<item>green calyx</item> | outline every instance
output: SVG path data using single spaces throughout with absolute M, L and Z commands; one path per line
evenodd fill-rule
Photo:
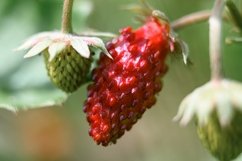
M 203 125 L 201 125 L 197 123 L 197 132 L 202 144 L 211 152 L 211 154 L 221 161 L 230 161 L 236 158 L 242 151 L 242 113 L 237 111 L 236 111 L 232 120 L 230 124 L 224 127 L 220 125 L 217 115 L 215 112 L 212 113 L 208 120 L 207 124 Z
M 50 61 L 49 60 L 50 55 L 48 51 L 46 49 L 43 53 L 48 74 L 52 82 L 59 88 L 68 93 L 71 93 L 77 90 L 85 81 L 90 69 L 92 60 L 93 59 L 89 58 L 88 59 L 83 57 L 79 54 L 71 47 L 67 47 L 63 50 Z

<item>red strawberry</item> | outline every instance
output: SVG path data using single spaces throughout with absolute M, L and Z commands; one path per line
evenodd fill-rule
M 122 136 L 125 132 L 125 130 L 130 130 L 137 121 L 141 117 L 145 110 L 155 104 L 156 100 L 155 95 L 161 90 L 162 86 L 161 78 L 163 77 L 167 70 L 167 65 L 165 64 L 165 60 L 170 50 L 170 46 L 171 42 L 170 37 L 170 27 L 168 23 L 160 20 L 155 17 L 151 16 L 146 19 L 145 25 L 133 31 L 131 27 L 129 27 L 122 29 L 119 37 L 113 40 L 107 44 L 107 48 L 113 59 L 107 57 L 102 55 L 99 61 L 98 66 L 93 72 L 93 84 L 89 85 L 88 90 L 88 98 L 85 103 L 84 111 L 87 115 L 87 119 L 90 125 L 90 129 L 89 133 L 97 143 L 106 146 L 110 143 L 116 143 L 116 140 Z

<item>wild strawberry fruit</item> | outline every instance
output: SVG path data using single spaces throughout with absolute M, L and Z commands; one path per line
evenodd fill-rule
M 167 56 L 170 51 L 170 45 L 173 43 L 170 38 L 170 27 L 169 23 L 154 16 L 148 16 L 143 26 L 135 30 L 130 27 L 127 27 L 121 30 L 120 35 L 107 44 L 107 48 L 113 59 L 110 59 L 102 54 L 97 67 L 93 72 L 92 78 L 94 83 L 88 86 L 88 97 L 85 103 L 84 111 L 87 115 L 87 119 L 90 125 L 89 133 L 97 143 L 106 146 L 110 143 L 116 143 L 116 140 L 124 134 L 126 130 L 130 130 L 132 127 L 147 109 L 152 107 L 156 101 L 155 95 L 162 89 L 162 83 L 161 79 L 166 73 L 168 68 L 165 62 Z
M 234 113 L 234 117 L 229 125 L 224 127 L 220 125 L 217 115 L 215 113 L 210 116 L 207 124 L 203 125 L 204 126 L 197 125 L 197 132 L 202 144 L 210 151 L 212 155 L 219 159 L 221 161 L 227 161 L 235 159 L 242 151 L 242 126 L 241 128 L 242 120 L 242 113 L 238 111 Z
M 67 47 L 62 51 L 51 61 L 49 61 L 50 54 L 46 49 L 43 53 L 45 60 L 46 67 L 50 78 L 55 85 L 64 91 L 69 93 L 74 91 L 79 88 L 80 85 L 85 82 L 86 76 L 89 72 L 92 60 L 91 58 L 85 58 L 79 55 L 71 46 Z
M 86 77 L 89 72 L 92 60 L 90 56 L 91 51 L 88 46 L 90 46 L 101 49 L 105 54 L 109 55 L 102 40 L 98 38 L 94 37 L 85 37 L 69 34 L 58 32 L 45 32 L 35 35 L 26 41 L 23 45 L 18 48 L 18 50 L 23 50 L 31 48 L 31 49 L 25 56 L 25 58 L 31 57 L 39 54 L 43 53 L 45 60 L 47 70 L 51 80 L 55 85 L 64 91 L 69 93 L 74 91 L 78 89 L 81 84 L 85 81 Z
M 197 132 L 202 144 L 210 151 L 213 156 L 222 161 L 227 161 L 235 159 L 242 151 L 242 97 L 242 85 L 238 82 L 226 80 L 214 80 L 216 81 L 211 81 L 201 87 L 197 89 L 189 95 L 182 101 L 178 114 L 175 119 L 177 120 L 181 120 L 181 124 L 186 125 L 195 115 L 197 122 L 196 120 Z

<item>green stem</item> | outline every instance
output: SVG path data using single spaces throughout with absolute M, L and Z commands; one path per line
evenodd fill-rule
M 210 56 L 211 74 L 211 79 L 217 81 L 221 79 L 223 75 L 222 72 L 222 64 L 221 59 L 222 55 L 221 48 L 222 30 L 222 12 L 224 8 L 224 0 L 216 0 L 212 11 L 212 14 L 209 20 L 209 37 L 210 43 L 209 41 L 210 52 Z
M 226 5 L 227 9 L 228 9 L 232 19 L 235 24 L 240 31 L 242 31 L 242 17 L 238 9 L 232 0 L 227 0 L 225 1 Z
M 62 32 L 65 33 L 71 33 L 72 31 L 72 13 L 73 1 L 75 0 L 64 0 L 63 10 L 62 19 Z
M 208 20 L 211 14 L 211 11 L 209 10 L 204 10 L 202 11 L 201 11 L 189 14 L 174 21 L 171 25 L 174 30 L 176 30 L 176 31 L 185 27 L 188 26 L 201 22 Z
M 242 37 L 227 37 L 226 40 L 227 45 L 228 44 L 237 43 L 241 43 L 242 41 Z

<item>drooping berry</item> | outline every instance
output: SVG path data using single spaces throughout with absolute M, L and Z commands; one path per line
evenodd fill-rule
M 83 84 L 86 79 L 87 75 L 89 72 L 92 60 L 91 55 L 92 49 L 98 48 L 104 53 L 109 56 L 110 56 L 108 52 L 105 47 L 105 45 L 102 40 L 96 37 L 78 36 L 78 35 L 62 33 L 63 32 L 44 32 L 35 35 L 30 38 L 21 46 L 16 50 L 23 50 L 30 49 L 24 57 L 27 58 L 32 57 L 41 53 L 43 53 L 48 74 L 52 82 L 59 88 L 68 93 L 74 92 L 76 90 Z
M 199 138 L 204 146 L 208 149 L 210 153 L 220 161 L 227 161 L 232 160 L 239 156 L 242 151 L 242 97 L 242 87 L 241 83 L 234 81 L 224 79 L 220 80 L 213 80 L 200 87 L 195 90 L 184 99 L 181 104 L 177 115 L 174 120 L 180 120 L 181 125 L 185 125 L 189 122 L 195 117 L 196 121 L 197 131 Z
M 202 126 L 201 125 L 197 125 L 197 132 L 202 144 L 211 152 L 211 154 L 217 158 L 221 161 L 227 161 L 235 159 L 242 151 L 242 125 L 241 127 L 242 119 L 242 113 L 238 111 L 234 113 L 234 117 L 229 126 L 224 127 L 220 125 L 217 115 L 214 112 L 209 118 L 209 120 L 207 124 Z
M 119 36 L 107 44 L 107 48 L 113 59 L 107 57 L 102 55 L 99 61 L 98 66 L 93 72 L 93 83 L 88 86 L 88 97 L 85 103 L 84 111 L 87 115 L 87 119 L 90 125 L 89 133 L 97 143 L 106 146 L 110 143 L 116 143 L 116 140 L 124 134 L 126 130 L 130 130 L 132 127 L 147 109 L 152 107 L 156 101 L 155 95 L 162 89 L 162 83 L 161 79 L 167 71 L 167 67 L 165 60 L 170 50 L 170 27 L 168 23 L 160 20 L 155 17 L 151 16 L 146 19 L 145 24 L 139 28 L 134 30 L 130 27 L 122 29 Z
M 85 58 L 78 54 L 71 46 L 67 47 L 56 56 L 53 60 L 49 61 L 50 54 L 47 50 L 43 53 L 47 70 L 49 76 L 51 80 L 56 86 L 64 91 L 69 93 L 73 92 L 80 87 L 80 85 L 84 83 L 90 68 L 92 60 L 91 58 Z

